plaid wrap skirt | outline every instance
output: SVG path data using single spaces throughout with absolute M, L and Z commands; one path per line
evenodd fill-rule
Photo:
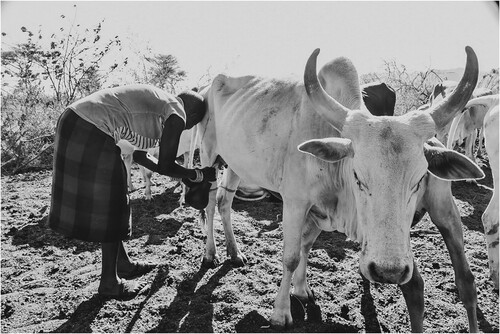
M 87 241 L 102 242 L 115 242 L 123 240 L 130 236 L 131 230 L 130 208 L 128 194 L 126 171 L 121 155 L 120 148 L 116 146 L 114 139 L 107 135 L 92 124 L 83 119 L 70 109 L 66 109 L 58 121 L 55 140 L 51 205 L 48 220 L 50 228 L 69 237 Z

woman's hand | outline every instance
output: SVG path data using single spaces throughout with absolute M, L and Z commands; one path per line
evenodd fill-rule
M 207 180 L 211 182 L 216 181 L 216 169 L 212 167 L 204 167 L 206 168 L 202 168 L 201 170 L 203 174 L 203 180 Z

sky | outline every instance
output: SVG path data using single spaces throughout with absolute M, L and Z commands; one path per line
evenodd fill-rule
M 148 2 L 130 1 L 56 1 L 49 2 L 1 1 L 1 31 L 6 34 L 2 39 L 2 49 L 22 41 L 21 25 L 36 32 L 39 25 L 45 33 L 57 32 L 61 24 L 60 14 L 73 18 L 83 26 L 92 26 L 105 19 L 102 31 L 104 36 L 112 37 L 118 34 L 126 46 L 121 53 L 149 47 L 156 53 L 172 54 L 178 59 L 180 67 L 188 73 L 187 82 L 193 84 L 208 72 L 212 77 L 221 72 L 232 75 L 253 74 L 272 77 L 302 76 L 306 60 L 315 48 L 321 48 L 317 67 L 339 56 L 350 57 L 360 74 L 381 71 L 385 61 L 394 61 L 414 70 L 463 68 L 465 64 L 465 46 L 470 45 L 477 53 L 481 72 L 499 67 L 499 14 L 497 5 L 490 1 L 401 1 L 352 1 L 344 2 L 332 1 L 304 2 L 298 1 L 254 2 L 232 1 L 152 1 Z

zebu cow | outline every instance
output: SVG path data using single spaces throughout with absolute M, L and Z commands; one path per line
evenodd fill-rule
M 473 107 L 472 110 L 466 110 L 465 113 L 459 114 L 448 125 L 438 132 L 436 136 L 441 143 L 445 144 L 449 149 L 457 141 L 461 141 L 465 140 L 465 152 L 466 156 L 473 160 L 475 159 L 474 154 L 474 145 L 477 138 L 476 129 L 480 129 L 482 126 L 482 121 L 485 113 Z M 447 80 L 435 85 L 431 94 L 429 97 L 429 103 L 419 108 L 419 110 L 425 110 L 438 103 L 451 94 L 458 84 L 456 81 Z M 474 98 L 486 95 L 491 95 L 492 91 L 486 88 L 476 87 L 472 93 L 471 98 Z
M 230 221 L 231 202 L 240 177 L 265 188 L 279 193 L 283 199 L 283 275 L 270 324 L 280 327 L 292 324 L 289 295 L 293 275 L 294 295 L 303 300 L 313 299 L 313 294 L 306 282 L 307 255 L 321 230 L 338 230 L 361 244 L 360 271 L 369 281 L 399 284 L 407 302 L 413 331 L 423 331 L 423 281 L 414 262 L 410 246 L 410 228 L 417 208 L 425 208 L 443 233 L 450 235 L 447 243 L 454 263 L 462 272 L 456 272 L 459 291 L 468 313 L 470 331 L 477 331 L 475 282 L 463 253 L 463 243 L 456 232 L 457 224 L 449 221 L 450 213 L 440 209 L 444 199 L 429 185 L 431 177 L 452 180 L 484 177 L 482 171 L 462 154 L 446 149 L 430 139 L 439 130 L 447 125 L 458 111 L 465 106 L 477 82 L 478 68 L 477 59 L 472 49 L 467 47 L 467 63 L 464 76 L 454 93 L 426 112 L 412 112 L 402 116 L 372 116 L 363 106 L 356 69 L 347 58 L 339 58 L 333 61 L 329 72 L 316 75 L 316 60 L 319 50 L 312 54 L 306 65 L 304 84 L 249 76 L 234 78 L 219 74 L 206 94 L 209 109 L 204 119 L 199 125 L 202 136 L 200 155 L 203 166 L 213 165 L 219 154 L 228 165 L 217 195 L 212 191 L 207 209 L 208 234 L 204 262 L 213 263 L 217 258 L 213 234 L 213 220 L 216 198 L 224 228 L 228 253 L 235 264 L 243 264 L 246 260 L 237 247 Z
M 499 94 L 486 96 L 473 99 L 468 102 L 466 106 L 468 108 L 479 106 L 483 107 L 486 111 L 484 118 L 484 132 L 486 152 L 488 156 L 494 184 L 493 195 L 485 211 L 482 216 L 482 220 L 487 243 L 490 274 L 490 278 L 494 283 L 497 290 L 499 289 L 499 234 L 498 230 L 499 226 L 499 137 Z
M 373 115 L 378 116 L 393 116 L 395 107 L 396 99 L 396 94 L 393 88 L 385 83 L 377 82 L 361 85 L 363 101 L 366 107 Z
M 454 118 L 451 124 L 447 141 L 447 147 L 453 149 L 454 145 L 457 141 L 459 145 L 465 138 L 465 146 L 464 150 L 466 155 L 472 160 L 475 160 L 474 147 L 477 137 L 477 130 L 479 130 L 479 151 L 482 145 L 483 129 L 483 123 L 487 110 L 486 106 L 479 104 L 473 104 L 463 112 Z M 483 96 L 487 96 L 493 94 L 491 90 L 484 88 L 476 88 L 471 98 L 475 98 Z
M 394 111 L 396 100 L 396 95 L 394 89 L 385 83 L 377 82 L 372 82 L 367 84 L 361 85 L 361 90 L 364 104 L 371 113 L 376 116 L 390 116 L 394 115 Z M 266 196 L 265 190 L 255 185 L 248 184 L 248 183 L 240 179 L 240 183 L 236 192 L 235 197 L 241 200 L 251 201 L 252 200 L 260 200 Z M 321 73 L 328 73 L 329 69 L 327 63 L 320 71 L 320 80 L 325 76 Z M 326 85 L 326 82 L 321 82 L 322 85 Z M 241 196 L 242 193 L 247 196 Z

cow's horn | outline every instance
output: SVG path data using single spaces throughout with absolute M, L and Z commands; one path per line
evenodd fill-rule
M 316 69 L 317 57 L 320 51 L 319 48 L 312 53 L 307 62 L 304 74 L 304 82 L 306 91 L 308 96 L 316 111 L 334 127 L 341 133 L 346 118 L 349 111 L 350 110 L 339 103 L 325 92 L 318 79 Z
M 454 118 L 456 114 L 463 109 L 470 98 L 476 86 L 478 79 L 478 62 L 476 54 L 471 47 L 468 46 L 465 48 L 467 56 L 466 67 L 462 78 L 453 92 L 438 104 L 431 108 L 429 112 L 434 120 L 438 132 L 443 128 Z

